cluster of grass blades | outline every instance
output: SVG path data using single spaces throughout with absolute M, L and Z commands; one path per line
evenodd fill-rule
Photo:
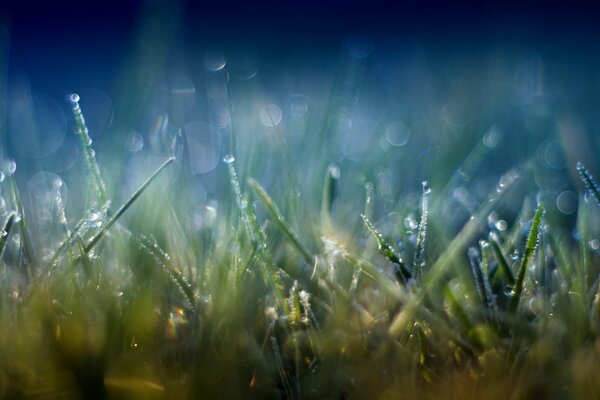
M 592 398 L 600 396 L 600 300 L 597 261 L 587 245 L 577 249 L 545 220 L 542 203 L 532 213 L 525 207 L 513 230 L 485 230 L 485 221 L 518 176 L 503 176 L 502 185 L 453 237 L 438 234 L 443 221 L 436 192 L 424 181 L 419 221 L 412 241 L 397 237 L 389 221 L 373 216 L 373 185 L 367 182 L 364 212 L 355 212 L 366 228 L 352 236 L 337 234 L 335 171 L 329 166 L 316 218 L 323 220 L 320 228 L 301 226 L 295 216 L 286 215 L 257 179 L 239 180 L 234 156 L 224 157 L 234 200 L 225 216 L 208 207 L 202 229 L 190 233 L 185 222 L 188 213 L 169 197 L 172 187 L 151 189 L 174 159 L 169 158 L 115 211 L 90 144 L 77 96 L 70 97 L 93 195 L 86 216 L 69 224 L 62 207 L 55 217 L 64 221 L 64 237 L 49 256 L 43 257 L 28 233 L 27 216 L 20 203 L 18 188 L 12 183 L 14 213 L 7 214 L 0 240 L 2 282 L 0 286 L 0 398 L 378 398 L 387 399 L 442 398 L 503 399 L 556 398 Z M 598 200 L 600 192 L 590 173 L 580 165 L 576 166 L 591 196 Z M 587 203 L 583 199 L 577 229 L 584 244 Z M 129 225 L 123 217 L 127 212 L 136 214 Z

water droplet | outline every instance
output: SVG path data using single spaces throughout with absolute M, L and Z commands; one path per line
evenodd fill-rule
M 308 110 L 308 105 L 304 98 L 301 96 L 295 96 L 292 100 L 290 104 L 290 112 L 293 117 L 297 117 L 298 118 L 304 116 Z
M 235 157 L 233 155 L 229 154 L 225 156 L 224 155 L 223 162 L 225 162 L 226 164 L 230 164 L 234 162 L 235 162 Z
M 520 255 L 518 250 L 514 250 L 510 255 L 511 260 L 516 261 L 518 260 Z
M 142 135 L 134 131 L 132 132 L 131 132 L 126 142 L 126 149 L 131 152 L 136 152 L 142 150 L 144 146 L 144 139 Z
M 5 179 L 5 175 L 1 170 L 0 172 L 0 182 L 3 182 Z
M 220 52 L 216 51 L 210 51 L 204 54 L 204 65 L 207 70 L 211 72 L 216 72 L 222 70 L 226 65 L 226 59 L 224 55 Z
M 9 176 L 14 174 L 16 170 L 16 162 L 13 160 L 6 160 L 4 163 L 4 170 L 6 173 Z
M 495 148 L 499 143 L 501 139 L 502 135 L 500 131 L 496 127 L 492 127 L 492 128 L 489 132 L 484 135 L 483 139 L 483 143 L 486 147 L 491 148 Z
M 425 195 L 427 195 L 431 193 L 431 189 L 427 181 L 422 181 L 423 193 Z
M 335 165 L 330 165 L 328 169 L 328 171 L 330 175 L 333 179 L 339 179 L 341 175 L 340 168 Z
M 497 212 L 493 211 L 488 215 L 487 220 L 488 227 L 491 229 L 495 229 L 495 225 L 498 220 L 498 216 Z
M 568 215 L 573 214 L 577 210 L 577 206 L 578 200 L 577 196 L 574 192 L 570 191 L 564 191 L 557 197 L 556 202 L 557 208 L 564 214 Z
M 78 103 L 80 100 L 80 96 L 76 93 L 74 93 L 70 95 L 68 99 L 69 99 L 70 102 L 74 103 Z
M 500 220 L 495 223 L 495 228 L 500 231 L 505 231 L 507 228 L 507 224 L 505 220 Z
M 418 223 L 414 217 L 413 214 L 411 214 L 405 218 L 404 223 L 406 229 L 414 230 L 414 229 L 418 228 Z
M 88 215 L 87 217 L 87 221 L 90 222 L 96 222 L 100 217 L 100 213 L 99 213 L 95 211 L 91 211 Z
M 391 145 L 396 146 L 403 146 L 407 144 L 411 136 L 411 132 L 408 127 L 404 122 L 400 121 L 395 121 L 390 124 L 386 129 L 385 135 L 386 139 Z
M 595 238 L 589 241 L 589 247 L 593 250 L 598 250 L 600 247 L 600 240 L 599 240 Z
M 263 106 L 260 113 L 260 119 L 263 124 L 268 127 L 274 127 L 280 124 L 282 120 L 282 112 L 280 108 L 275 104 L 268 104 Z

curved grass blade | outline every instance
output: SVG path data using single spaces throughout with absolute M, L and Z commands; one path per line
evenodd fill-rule
M 175 158 L 171 157 L 164 162 L 136 191 L 115 213 L 107 222 L 92 238 L 85 247 L 85 253 L 89 252 L 113 225 L 137 199 L 165 168 L 175 160 Z
M 406 267 L 401 257 L 395 250 L 392 246 L 376 229 L 365 215 L 361 214 L 363 221 L 368 230 L 372 233 L 376 240 L 378 245 L 378 252 L 386 258 L 393 263 L 398 265 L 399 280 L 405 283 L 409 280 L 412 276 L 410 272 Z
M 88 130 L 79 103 L 80 98 L 78 94 L 74 93 L 67 98 L 71 106 L 75 121 L 75 130 L 80 139 L 86 164 L 91 176 L 96 196 L 97 202 L 100 204 L 106 203 L 107 197 L 105 184 L 101 176 L 98 164 L 95 157 L 95 154 L 91 146 L 92 141 L 89 135 Z
M 290 242 L 301 254 L 307 263 L 313 265 L 314 259 L 312 255 L 300 241 L 285 220 L 283 216 L 271 198 L 260 184 L 255 180 L 249 177 L 248 183 L 252 189 L 269 211 L 278 226 Z
M 524 255 L 521 261 L 518 275 L 509 300 L 508 309 L 511 312 L 515 312 L 518 306 L 519 301 L 523 288 L 526 271 L 536 249 L 538 244 L 539 229 L 544 212 L 544 207 L 540 204 L 537 209 L 533 218 L 532 224 L 526 244 Z
M 428 209 L 428 198 L 431 191 L 427 181 L 423 181 L 422 184 L 423 189 L 422 200 L 422 210 L 417 239 L 413 264 L 413 271 L 416 279 L 420 282 L 422 277 L 423 269 L 425 266 L 424 256 L 427 227 Z
M 600 189 L 598 185 L 595 181 L 593 177 L 581 162 L 577 162 L 576 168 L 580 176 L 580 177 L 589 193 L 595 200 L 598 205 L 600 205 Z

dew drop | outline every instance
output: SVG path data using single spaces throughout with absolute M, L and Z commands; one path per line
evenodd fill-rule
M 431 188 L 429 186 L 427 181 L 422 181 L 423 193 L 425 195 L 427 195 L 431 193 Z
M 229 154 L 225 156 L 224 155 L 223 162 L 225 162 L 226 164 L 230 164 L 234 162 L 235 162 L 235 157 L 233 155 Z
M 405 218 L 404 223 L 406 229 L 408 229 L 413 230 L 418 228 L 418 223 L 412 214 L 411 214 Z
M 598 250 L 600 247 L 600 240 L 599 240 L 595 238 L 589 241 L 589 247 L 593 250 Z
M 495 223 L 495 228 L 500 231 L 505 231 L 507 228 L 507 224 L 505 220 L 500 220 Z
M 263 124 L 268 127 L 274 127 L 280 124 L 282 120 L 282 110 L 275 104 L 266 104 L 261 110 L 260 115 L 260 119 Z
M 9 175 L 9 176 L 14 174 L 16 170 L 16 162 L 13 160 L 6 160 L 4 163 L 4 169 L 7 175 Z
M 401 121 L 395 121 L 390 124 L 386 129 L 385 134 L 386 139 L 391 145 L 396 146 L 403 146 L 407 144 L 409 140 L 411 135 L 411 131 L 405 123 Z
M 1 170 L 0 172 L 0 182 L 3 182 L 5 179 L 5 175 Z

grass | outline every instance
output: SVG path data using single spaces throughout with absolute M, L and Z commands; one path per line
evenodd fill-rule
M 219 198 L 219 207 L 205 206 L 200 228 L 190 224 L 191 210 L 182 194 L 181 160 L 168 156 L 115 212 L 111 206 L 119 194 L 107 184 L 94 154 L 77 95 L 69 97 L 85 163 L 90 195 L 81 218 L 71 217 L 58 196 L 54 217 L 63 229 L 50 250 L 35 242 L 40 233 L 32 231 L 13 175 L 1 185 L 12 190 L 11 212 L 4 217 L 0 239 L 1 274 L 0 299 L 0 398 L 379 398 L 383 399 L 444 398 L 501 399 L 560 398 L 600 398 L 600 290 L 596 255 L 590 250 L 590 216 L 597 206 L 580 197 L 576 241 L 564 236 L 562 226 L 545 218 L 542 203 L 532 213 L 528 198 L 518 200 L 521 211 L 512 229 L 486 228 L 486 219 L 502 204 L 523 173 L 508 172 L 459 230 L 446 224 L 450 218 L 443 206 L 448 192 L 423 182 L 420 208 L 399 207 L 408 224 L 406 231 L 380 209 L 373 182 L 362 182 L 360 196 L 342 197 L 338 188 L 341 183 L 339 167 L 324 162 L 324 184 L 321 176 L 310 178 L 306 197 L 292 196 L 299 189 L 282 149 L 278 178 L 283 187 L 270 195 L 248 167 L 237 170 L 242 164 L 231 154 L 221 163 L 228 189 Z M 591 174 L 580 164 L 576 166 L 591 197 L 598 201 L 600 192 Z M 254 155 L 237 150 L 249 166 Z M 273 128 L 278 149 L 285 144 Z M 324 188 L 310 199 L 311 188 Z

